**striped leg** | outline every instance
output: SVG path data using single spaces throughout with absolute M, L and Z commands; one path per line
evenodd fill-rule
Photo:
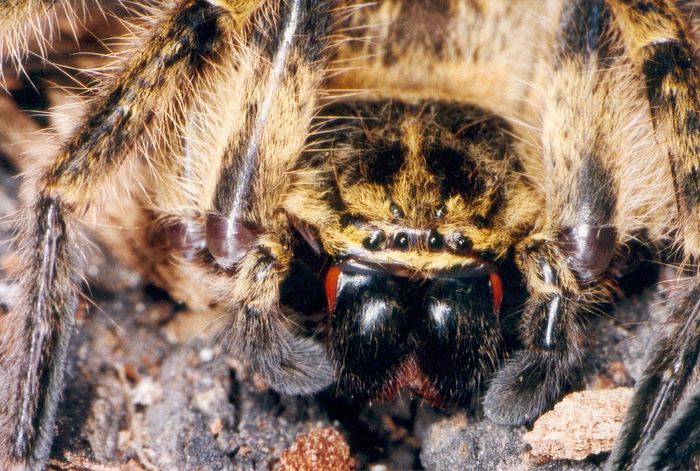
M 691 41 L 687 20 L 672 2 L 662 0 L 639 2 L 611 0 L 610 5 L 623 36 L 627 53 L 643 78 L 656 136 L 670 164 L 677 210 L 675 223 L 678 228 L 679 243 L 689 260 L 697 260 L 700 250 L 700 136 L 697 112 L 700 108 L 700 71 L 694 55 L 695 46 Z M 696 276 L 688 281 L 686 291 L 671 299 L 668 325 L 651 350 L 645 370 L 624 423 L 620 438 L 610 459 L 612 469 L 648 469 L 691 468 L 698 466 L 699 450 L 696 419 L 700 414 L 697 370 L 700 357 L 700 279 Z
M 640 99 L 633 87 L 629 87 L 630 68 L 620 57 L 612 32 L 612 13 L 603 0 L 574 0 L 565 3 L 558 26 L 549 69 L 543 77 L 542 155 L 543 191 L 546 203 L 543 220 L 529 239 L 516 248 L 516 256 L 530 293 L 521 321 L 520 335 L 525 347 L 499 371 L 487 394 L 484 406 L 489 417 L 501 423 L 524 423 L 535 419 L 560 396 L 581 360 L 580 320 L 596 303 L 610 300 L 611 285 L 607 272 L 619 246 L 631 237 L 636 212 L 644 210 L 625 203 L 621 182 L 626 173 L 625 163 L 639 146 L 639 137 L 620 124 L 630 119 L 642 120 L 644 113 L 637 104 Z
M 302 336 L 291 308 L 280 302 L 282 286 L 292 267 L 292 226 L 286 214 L 286 204 L 294 188 L 293 170 L 304 148 L 311 121 L 318 107 L 318 95 L 325 73 L 325 58 L 328 54 L 327 36 L 335 11 L 334 2 L 326 0 L 273 1 L 270 10 L 255 22 L 261 33 L 251 40 L 252 56 L 266 58 L 255 65 L 258 70 L 249 76 L 240 108 L 246 111 L 238 128 L 233 130 L 223 151 L 220 169 L 211 188 L 212 197 L 199 196 L 205 218 L 203 230 L 209 252 L 220 267 L 236 271 L 222 288 L 222 300 L 228 313 L 228 324 L 223 337 L 229 350 L 245 358 L 270 386 L 282 392 L 294 394 L 315 392 L 329 384 L 334 377 L 324 344 Z
M 207 69 L 211 59 L 224 52 L 223 31 L 241 29 L 260 2 L 239 2 L 233 5 L 214 6 L 205 0 L 186 0 L 176 7 L 170 16 L 160 24 L 142 49 L 129 60 L 105 93 L 95 100 L 81 128 L 41 178 L 39 196 L 27 215 L 27 223 L 20 236 L 23 270 L 21 284 L 25 299 L 4 319 L 0 340 L 0 368 L 3 372 L 3 380 L 0 384 L 0 467 L 4 469 L 24 468 L 39 469 L 49 454 L 56 403 L 61 391 L 64 361 L 72 327 L 73 312 L 76 304 L 76 285 L 81 275 L 76 260 L 78 253 L 70 228 L 72 214 L 80 214 L 97 198 L 105 184 L 125 160 L 129 150 L 145 135 L 146 128 L 162 113 L 167 116 L 168 107 L 181 101 L 177 96 L 187 90 L 195 77 Z

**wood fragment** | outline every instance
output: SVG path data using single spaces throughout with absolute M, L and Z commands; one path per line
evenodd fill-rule
M 531 446 L 530 455 L 539 464 L 555 460 L 581 460 L 590 455 L 611 451 L 613 443 L 618 436 L 624 415 L 632 395 L 632 388 L 615 388 L 615 389 L 575 392 L 567 396 L 555 406 L 553 410 L 541 416 L 535 423 L 531 431 L 525 434 L 523 440 Z

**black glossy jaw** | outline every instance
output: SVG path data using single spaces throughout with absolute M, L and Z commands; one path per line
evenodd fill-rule
M 426 290 L 424 296 L 424 315 L 421 320 L 418 336 L 421 340 L 418 346 L 417 355 L 422 370 L 435 385 L 443 397 L 448 398 L 451 402 L 466 403 L 470 401 L 472 396 L 495 370 L 504 351 L 500 325 L 493 309 L 493 296 L 486 279 L 436 279 Z
M 331 315 L 330 342 L 333 357 L 338 367 L 338 386 L 341 391 L 351 398 L 370 399 L 378 396 L 385 384 L 389 382 L 398 371 L 401 360 L 407 356 L 413 348 L 409 335 L 410 327 L 408 310 L 405 304 L 404 288 L 396 279 L 387 276 L 341 273 L 338 282 L 335 310 Z
M 448 403 L 469 404 L 473 393 L 493 373 L 504 351 L 499 322 L 493 308 L 493 298 L 488 277 L 415 281 L 386 274 L 351 273 L 341 272 L 338 279 L 335 306 L 330 322 L 329 343 L 338 371 L 338 388 L 343 394 L 355 399 L 370 399 L 391 397 L 404 387 L 436 405 Z

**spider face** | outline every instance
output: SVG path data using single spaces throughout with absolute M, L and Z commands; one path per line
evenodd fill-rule
M 395 99 L 333 105 L 321 110 L 322 116 L 343 116 L 325 120 L 318 133 L 332 135 L 311 149 L 304 164 L 325 174 L 320 194 L 337 215 L 338 224 L 322 228 L 320 234 L 330 255 L 341 258 L 352 257 L 369 262 L 401 265 L 418 273 L 456 269 L 467 262 L 468 256 L 488 252 L 501 256 L 509 244 L 512 229 L 502 224 L 510 188 L 521 183 L 514 173 L 519 165 L 506 122 L 474 106 L 427 100 L 412 105 Z
M 339 389 L 352 396 L 368 398 L 389 397 L 403 387 L 437 404 L 452 402 L 466 403 L 496 368 L 505 351 L 500 315 L 511 320 L 520 284 L 510 275 L 509 298 L 503 307 L 504 289 L 498 265 L 504 262 L 518 231 L 503 220 L 516 186 L 525 184 L 514 173 L 519 164 L 506 122 L 476 107 L 436 101 L 409 103 L 394 100 L 338 103 L 321 110 L 323 142 L 310 148 L 302 165 L 316 177 L 307 190 L 318 195 L 334 213 L 337 223 L 310 230 L 297 223 L 313 247 L 324 248 L 333 261 L 326 275 L 325 286 L 330 318 L 327 342 L 336 366 Z M 300 222 L 314 217 L 300 212 L 292 216 Z

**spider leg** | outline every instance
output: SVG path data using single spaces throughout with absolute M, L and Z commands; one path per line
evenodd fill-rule
M 238 2 L 226 9 L 223 1 L 217 6 L 202 0 L 186 0 L 176 7 L 171 16 L 159 24 L 143 49 L 133 56 L 105 93 L 95 100 L 81 128 L 39 180 L 39 197 L 28 212 L 26 226 L 17 238 L 22 256 L 22 277 L 20 281 L 25 302 L 16 306 L 4 320 L 0 338 L 0 369 L 4 372 L 0 388 L 0 467 L 7 469 L 25 468 L 40 469 L 49 455 L 55 408 L 61 389 L 64 362 L 73 322 L 73 313 L 77 303 L 76 288 L 81 273 L 77 265 L 78 251 L 70 229 L 71 215 L 83 213 L 100 194 L 102 187 L 123 162 L 128 152 L 143 135 L 147 125 L 191 83 L 192 78 L 208 66 L 207 59 L 218 52 L 220 33 L 225 28 L 240 27 L 260 2 Z
M 333 379 L 333 369 L 324 345 L 311 337 L 303 335 L 291 309 L 280 303 L 282 283 L 290 272 L 292 259 L 292 235 L 286 220 L 280 220 L 275 230 L 271 229 L 255 241 L 255 248 L 248 251 L 238 263 L 234 283 L 230 284 L 227 299 L 228 322 L 222 332 L 225 345 L 230 351 L 249 362 L 253 370 L 275 389 L 286 394 L 310 394 L 328 386 Z
M 519 264 L 527 282 L 529 293 L 519 325 L 520 336 L 524 344 L 524 349 L 516 353 L 498 370 L 489 387 L 484 400 L 484 409 L 488 417 L 497 423 L 510 424 L 523 424 L 533 421 L 559 397 L 573 370 L 580 362 L 580 334 L 576 317 L 578 313 L 574 299 L 578 290 L 574 275 L 566 264 L 566 257 L 555 244 L 531 240 L 516 248 L 520 253 Z
M 76 273 L 71 268 L 74 251 L 67 233 L 63 212 L 57 200 L 42 195 L 34 205 L 35 223 L 23 232 L 22 238 L 27 245 L 23 251 L 22 260 L 27 271 L 20 283 L 27 296 L 24 302 L 15 306 L 3 321 L 0 339 L 0 366 L 3 371 L 4 380 L 0 386 L 0 395 L 3 399 L 0 408 L 0 464 L 9 467 L 19 464 L 32 468 L 45 460 L 48 455 L 52 433 L 53 418 L 62 384 L 63 368 L 73 324 L 73 313 L 77 304 L 74 288 Z
M 23 0 L 19 1 L 8 1 L 0 3 L 0 64 L 11 60 L 16 68 L 21 69 L 21 60 L 25 53 L 27 39 L 32 29 L 42 29 L 49 14 L 54 7 L 54 2 L 47 0 Z M 2 87 L 2 81 L 0 81 L 0 87 Z
M 686 397 L 678 403 L 676 411 L 666 423 L 662 426 L 654 437 L 653 443 L 641 452 L 634 469 L 665 469 L 682 468 L 691 469 L 697 467 L 697 445 L 700 440 L 700 413 L 700 383 L 696 383 L 692 390 L 688 393 Z
M 687 33 L 687 20 L 672 2 L 657 1 L 634 4 L 627 2 L 611 0 L 610 4 L 622 34 L 627 52 L 642 77 L 657 139 L 671 168 L 676 207 L 677 237 L 687 257 L 696 261 L 700 245 L 700 182 L 698 155 L 700 140 L 698 121 L 700 75 L 694 52 L 695 47 Z M 700 453 L 697 443 L 696 423 L 699 412 L 698 399 L 697 370 L 700 353 L 700 334 L 698 313 L 700 296 L 700 282 L 696 276 L 687 281 L 686 291 L 672 298 L 669 307 L 669 323 L 649 354 L 647 364 L 624 422 L 620 437 L 608 463 L 612 469 L 659 469 L 695 467 Z
M 529 291 L 519 328 L 524 349 L 513 356 L 496 375 L 487 393 L 484 404 L 487 415 L 496 422 L 521 424 L 535 419 L 559 397 L 581 359 L 580 317 L 597 303 L 608 300 L 612 291 L 606 274 L 619 245 L 630 237 L 619 229 L 631 226 L 625 218 L 619 184 L 622 164 L 613 158 L 618 149 L 626 147 L 629 137 L 617 123 L 636 112 L 619 108 L 630 98 L 624 88 L 625 64 L 620 64 L 610 36 L 611 12 L 602 0 L 577 0 L 565 3 L 561 14 L 550 64 L 543 87 L 542 146 L 544 213 L 530 237 L 516 247 L 516 257 Z
M 310 393 L 327 385 L 333 376 L 322 344 L 304 337 L 294 319 L 298 314 L 280 302 L 280 286 L 289 275 L 291 267 L 292 231 L 285 204 L 297 185 L 293 169 L 305 146 L 310 123 L 317 109 L 319 91 L 324 77 L 329 44 L 327 32 L 336 13 L 335 1 L 267 1 L 249 18 L 249 29 L 225 39 L 233 44 L 233 52 L 212 62 L 211 67 L 191 91 L 191 105 L 176 124 L 176 136 L 159 149 L 164 155 L 160 159 L 150 201 L 162 221 L 161 227 L 170 248 L 147 258 L 155 261 L 155 272 L 146 274 L 191 306 L 202 306 L 201 299 L 190 299 L 192 273 L 198 273 L 204 287 L 197 291 L 209 294 L 205 307 L 214 300 L 224 312 L 227 323 L 220 338 L 231 353 L 243 358 L 274 388 L 289 393 Z M 167 154 L 174 151 L 180 155 L 175 163 Z M 172 255 L 179 255 L 175 264 Z
M 671 315 L 677 324 L 674 328 L 664 331 L 649 353 L 645 370 L 636 391 L 624 422 L 622 431 L 608 465 L 613 469 L 691 469 L 697 465 L 698 421 L 700 406 L 700 384 L 692 379 L 696 375 L 698 358 L 700 350 L 700 289 L 696 282 L 691 282 L 686 292 L 676 294 Z
M 289 308 L 280 303 L 281 285 L 291 268 L 292 226 L 284 212 L 295 184 L 294 169 L 303 151 L 310 124 L 318 105 L 318 94 L 324 75 L 324 58 L 334 1 L 297 0 L 293 2 L 279 2 L 276 21 L 266 29 L 280 32 L 272 35 L 262 47 L 273 52 L 268 70 L 258 75 L 268 79 L 250 87 L 254 98 L 243 107 L 252 110 L 240 132 L 230 139 L 206 224 L 207 246 L 219 264 L 225 267 L 235 263 L 236 271 L 230 294 L 226 296 L 230 322 L 225 330 L 228 347 L 250 361 L 254 369 L 275 389 L 292 394 L 316 392 L 333 380 L 332 368 L 323 344 L 301 336 Z M 251 243 L 239 242 L 248 227 L 260 235 Z M 315 208 L 319 202 L 310 202 Z

